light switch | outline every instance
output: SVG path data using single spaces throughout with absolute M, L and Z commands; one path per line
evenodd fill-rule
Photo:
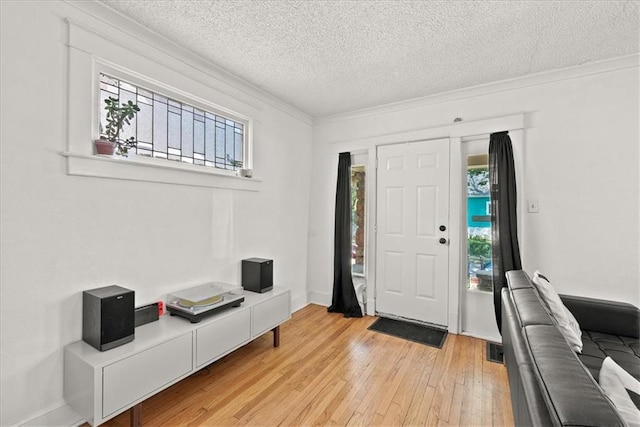
M 536 200 L 529 200 L 528 203 L 528 212 L 531 213 L 538 213 L 539 208 L 538 205 L 538 201 Z

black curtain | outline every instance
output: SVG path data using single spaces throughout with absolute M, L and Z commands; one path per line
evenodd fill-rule
M 351 175 L 350 171 L 351 163 L 351 156 L 348 152 L 339 154 L 338 173 L 336 193 L 334 242 L 334 275 L 332 305 L 328 308 L 328 312 L 335 312 L 344 313 L 344 317 L 362 317 L 362 312 L 354 289 L 351 272 L 351 250 L 352 246 L 351 227 Z
M 492 263 L 493 271 L 493 286 L 494 306 L 497 325 L 501 333 L 501 291 L 503 287 L 507 286 L 505 272 L 522 269 L 518 242 L 516 209 L 517 199 L 515 172 L 512 145 L 507 131 L 490 134 L 489 150 L 489 174 L 491 194 Z

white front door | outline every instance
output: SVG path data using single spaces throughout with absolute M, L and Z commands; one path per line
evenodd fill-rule
M 449 247 L 448 243 L 449 211 L 449 139 L 440 139 L 383 146 L 377 148 L 377 166 L 376 309 L 377 313 L 407 318 L 438 325 L 448 326 L 448 267 Z

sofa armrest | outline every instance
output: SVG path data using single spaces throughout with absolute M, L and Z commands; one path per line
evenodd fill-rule
M 640 338 L 640 310 L 632 304 L 578 296 L 560 295 L 563 302 L 567 308 L 574 316 L 583 330 L 623 336 Z

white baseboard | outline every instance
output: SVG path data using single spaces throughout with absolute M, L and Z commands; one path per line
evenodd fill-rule
M 291 303 L 292 305 L 292 312 L 295 312 L 305 307 L 309 304 L 309 300 L 308 295 L 305 294 L 297 298 L 293 298 Z
M 309 304 L 310 303 L 316 304 L 328 307 L 331 305 L 332 295 L 323 293 L 315 292 L 309 292 L 308 297 Z
M 79 426 L 85 422 L 85 419 L 68 405 L 65 405 L 61 407 L 25 422 L 18 425 L 21 427 L 56 427 L 60 426 L 71 427 Z

